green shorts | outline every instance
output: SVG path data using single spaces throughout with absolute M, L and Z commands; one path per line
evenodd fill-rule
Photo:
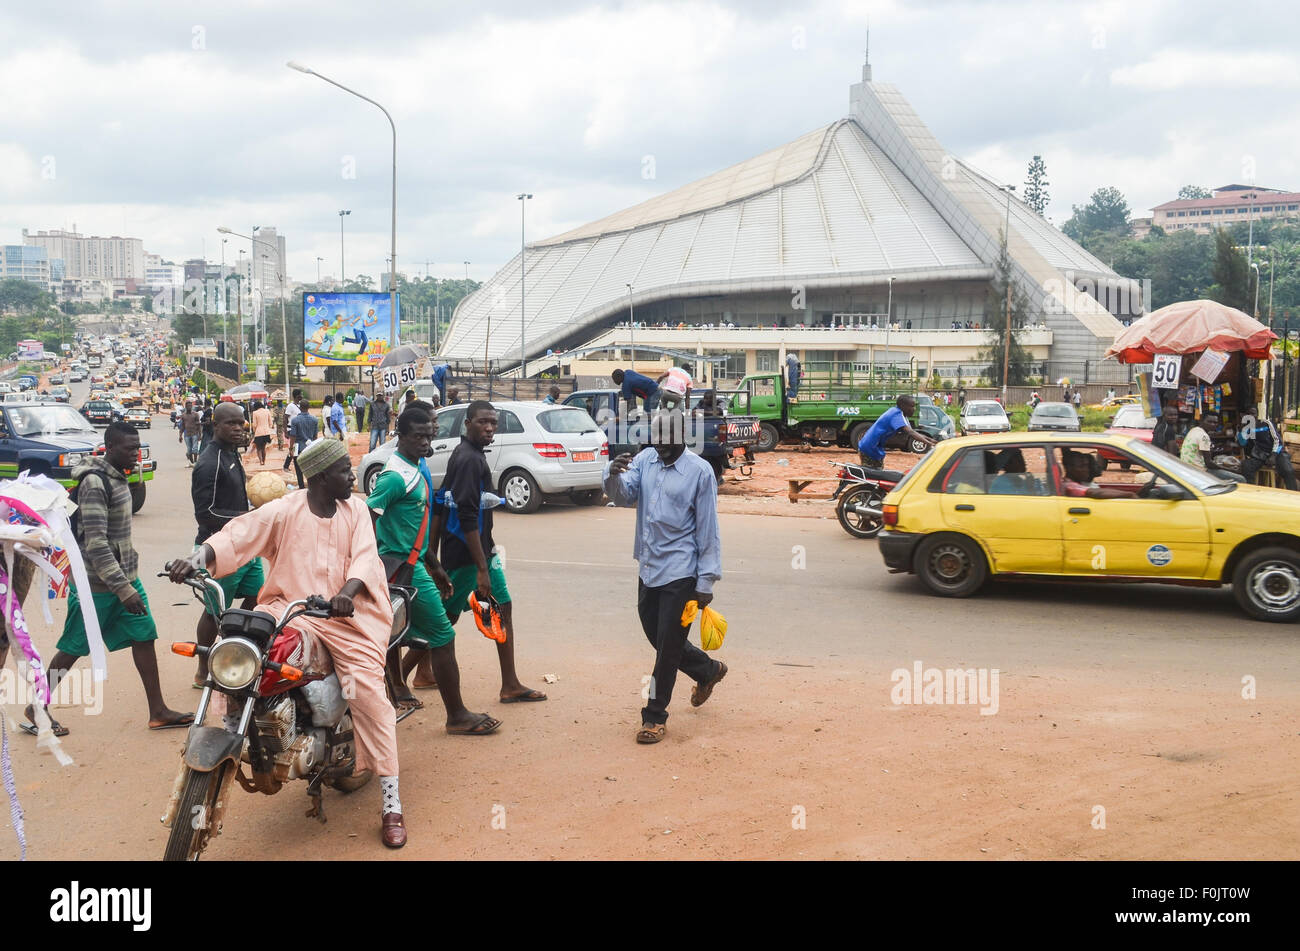
M 224 594 L 226 608 L 237 607 L 237 602 L 248 597 L 255 597 L 260 593 L 265 581 L 263 567 L 260 559 L 254 559 L 231 574 L 216 580 Z M 205 613 L 215 617 L 219 616 L 216 606 L 216 597 L 209 593 L 205 595 Z
M 448 572 L 453 588 L 453 595 L 445 604 L 446 613 L 451 623 L 455 623 L 461 613 L 468 609 L 468 597 L 477 587 L 477 567 L 471 563 L 456 568 Z M 507 603 L 512 600 L 507 587 L 503 565 L 499 554 L 492 554 L 489 560 L 489 571 L 492 594 L 498 603 Z
M 97 616 L 106 648 L 110 651 L 117 651 L 136 643 L 145 643 L 157 640 L 157 630 L 152 616 L 148 611 L 149 602 L 141 582 L 137 579 L 132 582 L 132 587 L 144 602 L 146 613 L 139 615 L 129 613 L 116 595 L 111 592 L 93 592 L 92 597 L 93 607 Z M 73 587 L 68 593 L 68 611 L 62 635 L 57 644 L 57 650 L 78 657 L 86 656 L 90 653 L 81 603 L 76 591 Z
M 441 596 L 433 582 L 422 560 L 414 566 L 411 586 L 416 589 L 417 595 L 410 607 L 411 624 L 407 639 L 414 648 L 436 648 L 451 643 L 455 636 L 455 631 L 447 616 Z

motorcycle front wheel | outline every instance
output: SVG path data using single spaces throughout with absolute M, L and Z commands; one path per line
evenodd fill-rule
M 841 525 L 849 534 L 857 538 L 875 538 L 883 527 L 883 518 L 856 513 L 853 508 L 859 505 L 869 505 L 878 509 L 884 497 L 879 491 L 868 486 L 860 486 L 849 491 L 840 498 L 837 508 L 837 515 Z
M 223 779 L 233 765 L 227 762 L 212 772 L 197 772 L 187 768 L 188 773 L 164 853 L 163 861 L 196 861 L 209 839 L 214 807 Z

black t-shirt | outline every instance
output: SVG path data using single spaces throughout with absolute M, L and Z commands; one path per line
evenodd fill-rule
M 490 561 L 494 542 L 492 537 L 493 511 L 482 507 L 481 494 L 493 490 L 491 470 L 484 452 L 463 435 L 460 443 L 450 456 L 442 485 L 435 497 L 435 516 L 442 517 L 441 564 L 449 570 L 475 563 L 465 540 L 466 530 L 472 531 L 477 527 L 484 556 Z

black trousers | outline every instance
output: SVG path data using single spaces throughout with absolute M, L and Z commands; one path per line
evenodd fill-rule
M 1288 453 L 1271 453 L 1267 456 L 1261 456 L 1255 453 L 1249 453 L 1243 463 L 1243 473 L 1247 483 L 1253 483 L 1257 472 L 1271 459 L 1274 463 L 1277 473 L 1281 475 L 1288 490 L 1297 491 L 1298 487 L 1296 475 Z
M 679 670 L 699 684 L 715 676 L 719 666 L 717 662 L 687 640 L 689 629 L 681 625 L 681 615 L 686 602 L 692 599 L 696 582 L 694 578 L 674 580 L 662 586 L 649 587 L 638 580 L 638 612 L 644 632 L 657 654 L 652 678 L 649 684 L 649 699 L 642 711 L 643 723 L 664 724 L 668 716 L 667 710 Z

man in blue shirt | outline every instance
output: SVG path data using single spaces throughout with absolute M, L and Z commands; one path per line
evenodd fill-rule
M 611 374 L 611 378 L 616 385 L 620 386 L 622 399 L 635 407 L 636 398 L 641 397 L 646 413 L 652 412 L 658 404 L 659 394 L 659 385 L 653 380 L 632 370 L 615 369 Z
M 432 380 L 439 392 L 440 404 L 445 405 L 447 401 L 446 398 L 446 377 L 449 370 L 449 363 L 442 363 L 434 368 L 432 372 Z
M 343 404 L 344 400 L 342 393 L 338 393 L 332 399 L 329 409 L 328 425 L 331 437 L 337 436 L 339 440 L 346 440 L 346 416 Z
M 908 423 L 908 417 L 915 415 L 916 405 L 912 397 L 904 395 L 898 398 L 895 406 L 886 411 L 872 426 L 858 444 L 861 463 L 870 468 L 880 469 L 884 467 L 885 451 L 885 443 L 898 432 L 902 430 L 909 439 L 922 441 L 931 447 L 935 446 L 935 441 L 913 430 Z
M 714 660 L 686 640 L 689 629 L 680 623 L 685 603 L 694 599 L 702 609 L 713 600 L 713 586 L 721 576 L 721 542 L 716 507 L 716 480 L 708 463 L 685 448 L 685 422 L 681 412 L 656 414 L 649 427 L 652 446 L 635 455 L 625 452 L 608 463 L 604 473 L 604 491 L 616 505 L 638 508 L 633 556 L 639 563 L 638 612 L 644 632 L 656 651 L 654 670 L 636 738 L 639 743 L 658 743 L 666 734 L 667 711 L 679 669 L 697 683 L 691 695 L 692 706 L 701 706 L 727 672 L 727 665 Z

